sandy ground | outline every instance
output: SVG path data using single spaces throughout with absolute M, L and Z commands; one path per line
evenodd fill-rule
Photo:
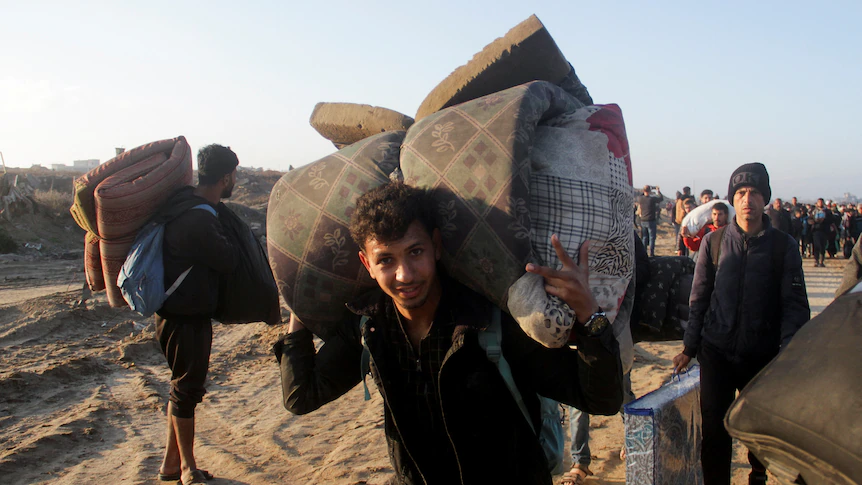
M 0 449 L 0 476 L 5 484 L 159 483 L 156 478 L 164 440 L 164 407 L 168 394 L 169 371 L 154 341 L 151 322 L 123 309 L 110 309 L 101 293 L 81 306 L 82 264 L 80 260 L 18 258 L 0 259 Z M 286 328 L 253 324 L 237 326 L 216 325 L 207 395 L 197 414 L 197 455 L 200 466 L 216 473 L 216 484 L 270 484 L 283 483 L 382 484 L 391 474 L 383 433 L 382 403 L 369 378 L 373 399 L 363 402 L 361 385 L 337 401 L 307 416 L 292 416 L 282 408 L 278 370 L 269 347 Z M 591 427 L 594 476 L 587 483 L 604 484 L 625 483 L 625 464 L 618 458 L 623 441 L 622 419 L 617 417 L 593 417 Z M 633 374 L 634 391 L 639 396 L 660 386 L 670 375 L 672 357 L 680 350 L 680 342 L 638 344 Z M 814 315 L 831 301 L 845 260 L 827 260 L 827 268 L 813 268 L 812 260 L 805 260 L 806 281 Z M 748 468 L 742 447 L 738 446 L 734 466 L 735 483 L 746 483 Z M 661 239 L 658 254 L 671 254 L 667 232 Z

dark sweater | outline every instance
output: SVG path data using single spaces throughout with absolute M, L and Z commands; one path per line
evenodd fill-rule
M 656 220 L 660 210 L 659 205 L 662 200 L 661 194 L 659 192 L 659 196 L 641 195 L 636 199 L 637 203 L 640 208 L 641 220 L 647 222 Z
M 157 217 L 162 220 L 168 220 L 165 226 L 163 256 L 166 289 L 174 283 L 181 273 L 191 267 L 191 271 L 158 312 L 164 318 L 189 316 L 200 317 L 211 317 L 216 309 L 218 298 L 218 283 L 219 273 L 231 273 L 238 264 L 236 249 L 223 233 L 219 219 L 206 210 L 190 209 L 198 204 L 210 204 L 207 200 L 193 194 L 194 187 L 188 186 L 181 189 L 171 197 Z

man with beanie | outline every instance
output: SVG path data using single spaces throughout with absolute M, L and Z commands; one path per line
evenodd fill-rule
M 164 457 L 158 474 L 161 481 L 182 481 L 183 485 L 205 483 L 213 475 L 197 467 L 194 455 L 195 409 L 206 391 L 204 385 L 208 369 L 212 340 L 212 318 L 219 300 L 218 286 L 219 275 L 234 271 L 238 263 L 235 247 L 225 235 L 218 218 L 213 211 L 200 209 L 205 204 L 216 210 L 221 199 L 230 197 L 235 183 L 238 158 L 229 147 L 209 145 L 198 151 L 198 185 L 185 187 L 177 191 L 160 210 L 155 219 L 165 221 L 163 245 L 164 278 L 166 287 L 180 283 L 155 315 L 155 336 L 171 370 L 170 398 L 167 408 L 167 440 Z
M 763 213 L 771 194 L 768 171 L 761 163 L 748 163 L 733 171 L 728 188 L 728 200 L 732 202 L 736 212 L 734 220 L 725 227 L 706 235 L 698 257 L 690 299 L 690 319 L 684 335 L 684 350 L 673 359 L 675 373 L 684 370 L 696 355 L 701 366 L 701 405 L 703 436 L 701 456 L 705 485 L 731 484 L 732 441 L 723 424 L 723 419 L 736 395 L 754 376 L 784 348 L 810 316 L 800 254 L 790 236 L 771 227 L 769 217 Z M 749 484 L 765 484 L 767 476 L 764 466 L 750 451 L 748 457 L 752 467 L 749 477 Z

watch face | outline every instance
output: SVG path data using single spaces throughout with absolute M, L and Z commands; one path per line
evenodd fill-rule
M 604 313 L 600 313 L 593 316 L 587 327 L 588 332 L 592 335 L 596 335 L 609 325 L 609 321 L 607 317 Z

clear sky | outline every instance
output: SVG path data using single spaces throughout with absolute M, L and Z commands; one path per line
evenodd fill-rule
M 683 185 L 714 189 L 724 197 L 730 172 L 741 163 L 760 160 L 769 168 L 774 196 L 835 197 L 848 191 L 862 197 L 862 26 L 862 2 L 762 1 L 728 2 L 435 1 L 431 2 L 322 1 L 248 2 L 227 1 L 67 2 L 0 0 L 0 150 L 10 166 L 72 162 L 76 159 L 111 159 L 114 147 L 131 147 L 184 134 L 195 149 L 211 142 L 231 145 L 244 165 L 284 170 L 309 163 L 335 150 L 307 124 L 314 105 L 320 101 L 346 101 L 386 107 L 412 116 L 427 93 L 456 67 L 532 13 L 538 15 L 598 103 L 618 103 L 623 109 L 630 141 L 635 185 L 661 185 L 670 196 Z

